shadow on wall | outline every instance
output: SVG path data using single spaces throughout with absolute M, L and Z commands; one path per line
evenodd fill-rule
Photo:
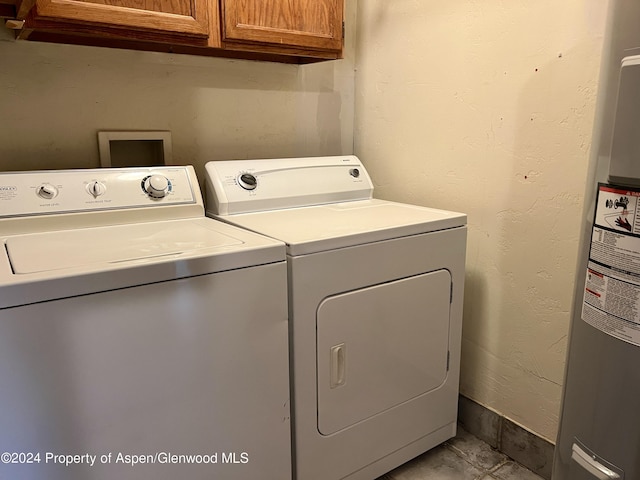
M 0 55 L 3 65 L 0 75 L 0 114 L 3 124 L 0 134 L 0 170 L 17 170 L 98 167 L 97 130 L 170 130 L 172 134 L 174 164 L 195 164 L 201 177 L 205 161 L 218 159 L 275 157 L 351 153 L 353 122 L 353 60 L 342 60 L 303 66 L 90 47 L 18 41 L 2 36 L 0 40 Z

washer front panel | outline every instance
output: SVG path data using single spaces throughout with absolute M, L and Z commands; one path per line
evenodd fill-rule
M 281 480 L 291 478 L 286 277 L 286 263 L 273 264 L 47 302 L 5 310 L 0 313 L 0 382 L 2 389 L 0 415 L 0 452 L 41 453 L 41 463 L 0 465 L 0 478 L 28 480 L 78 480 L 97 479 L 158 480 L 245 480 L 250 479 Z M 150 455 L 158 460 L 163 455 L 218 455 L 218 462 L 128 464 L 115 461 L 117 455 Z M 112 455 L 111 461 L 67 466 L 44 461 L 46 452 L 70 455 Z M 223 454 L 235 462 L 222 461 Z

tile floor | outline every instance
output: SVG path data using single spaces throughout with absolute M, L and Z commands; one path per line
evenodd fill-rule
M 539 476 L 523 467 L 458 426 L 458 433 L 456 437 L 433 449 L 377 479 L 378 480 L 544 480 Z

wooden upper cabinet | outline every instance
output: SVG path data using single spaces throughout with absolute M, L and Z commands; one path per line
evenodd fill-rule
M 38 19 L 48 19 L 75 23 L 95 25 L 108 25 L 109 27 L 167 33 L 193 37 L 208 38 L 210 29 L 208 18 L 208 0 L 36 0 L 36 15 Z
M 0 0 L 0 4 L 9 1 L 15 5 L 16 35 L 19 39 L 181 53 L 295 63 L 304 63 L 341 58 L 343 45 L 343 20 L 344 0 Z
M 276 46 L 335 51 L 341 51 L 343 41 L 343 1 L 329 0 L 220 0 L 222 23 L 222 42 L 250 42 L 268 44 Z

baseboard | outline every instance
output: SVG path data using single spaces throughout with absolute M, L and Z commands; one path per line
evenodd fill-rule
M 466 397 L 459 396 L 458 421 L 465 430 L 479 438 L 498 450 L 545 479 L 550 480 L 553 460 L 554 445 L 547 440 L 529 431 L 510 420 Z

